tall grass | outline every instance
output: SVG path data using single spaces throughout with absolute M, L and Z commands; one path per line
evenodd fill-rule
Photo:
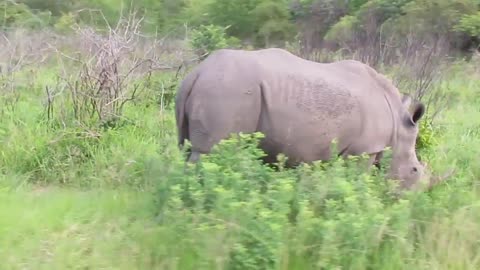
M 408 193 L 399 198 L 391 194 L 391 184 L 383 180 L 383 171 L 367 172 L 357 165 L 358 160 L 335 160 L 330 163 L 318 163 L 293 169 L 274 170 L 259 161 L 262 152 L 255 146 L 259 137 L 246 135 L 226 140 L 196 166 L 185 165 L 183 153 L 177 148 L 174 115 L 171 104 L 163 102 L 166 97 L 160 89 L 177 83 L 172 74 L 162 72 L 153 76 L 153 83 L 147 84 L 144 93 L 126 105 L 116 125 L 79 124 L 69 112 L 71 98 L 60 95 L 54 103 L 53 117 L 48 117 L 45 87 L 56 85 L 56 72 L 51 65 L 34 67 L 29 74 L 24 70 L 14 74 L 16 100 L 12 103 L 11 92 L 0 92 L 0 269 L 407 269 L 476 269 L 480 268 L 479 251 L 480 196 L 475 183 L 480 175 L 479 157 L 480 141 L 480 78 L 470 71 L 470 64 L 460 63 L 439 86 L 448 92 L 452 102 L 450 107 L 438 116 L 433 129 L 434 144 L 427 142 L 421 155 L 437 173 L 454 166 L 457 172 L 452 179 L 427 193 Z

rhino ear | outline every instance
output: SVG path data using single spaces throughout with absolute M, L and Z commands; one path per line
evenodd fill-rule
M 409 113 L 409 122 L 414 125 L 422 118 L 425 113 L 425 105 L 422 103 L 418 101 L 414 101 L 412 97 L 410 95 L 406 94 L 402 94 L 402 103 L 404 107 Z
M 425 106 L 424 104 L 420 102 L 416 102 L 413 108 L 412 112 L 412 122 L 416 124 L 423 116 L 425 113 Z
M 402 94 L 402 103 L 407 110 L 409 110 L 411 104 L 413 99 L 412 99 L 410 95 L 406 94 Z

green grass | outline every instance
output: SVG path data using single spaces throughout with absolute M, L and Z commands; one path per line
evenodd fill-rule
M 7 192 L 3 189 L 0 198 L 1 208 L 0 215 L 0 256 L 2 260 L 2 269 L 137 269 L 141 260 L 148 263 L 150 251 L 143 249 L 148 245 L 155 245 L 148 238 L 156 236 L 151 234 L 150 221 L 148 213 L 147 195 L 143 197 L 137 193 L 126 191 L 98 190 L 83 191 L 48 187 L 25 191 Z M 137 245 L 142 242 L 141 246 Z
M 152 88 L 135 104 L 127 105 L 122 123 L 116 128 L 82 127 L 71 121 L 62 126 L 60 119 L 72 120 L 63 109 L 68 109 L 69 104 L 56 103 L 55 118 L 48 123 L 40 96 L 45 84 L 52 83 L 51 70 L 46 69 L 32 78 L 33 86 L 22 84 L 19 88 L 20 98 L 13 111 L 6 109 L 0 111 L 0 269 L 478 269 L 480 265 L 480 196 L 476 183 L 480 176 L 480 113 L 479 78 L 463 73 L 453 73 L 447 84 L 453 102 L 452 107 L 442 113 L 435 125 L 435 143 L 421 153 L 436 173 L 440 173 L 453 166 L 458 171 L 451 180 L 428 193 L 410 194 L 399 200 L 391 196 L 380 172 L 369 174 L 340 160 L 327 165 L 318 164 L 291 170 L 273 171 L 255 159 L 262 154 L 255 146 L 255 138 L 245 136 L 239 145 L 235 140 L 227 140 L 196 167 L 186 166 L 177 145 L 173 110 L 160 111 L 157 102 L 158 96 Z

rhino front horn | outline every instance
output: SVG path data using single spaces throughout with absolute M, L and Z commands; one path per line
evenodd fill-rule
M 455 172 L 455 170 L 454 168 L 450 168 L 445 174 L 441 176 L 432 177 L 430 180 L 427 188 L 430 189 L 431 189 L 435 186 L 447 180 L 453 176 Z

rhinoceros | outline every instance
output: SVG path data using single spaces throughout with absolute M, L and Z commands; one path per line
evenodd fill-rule
M 262 132 L 265 136 L 259 145 L 267 155 L 266 162 L 273 162 L 281 152 L 288 158 L 287 165 L 294 166 L 298 164 L 330 159 L 332 154 L 332 140 L 337 140 L 337 149 L 342 157 L 369 154 L 369 167 L 379 161 L 386 147 L 392 148 L 392 157 L 388 177 L 399 180 L 402 188 L 412 189 L 426 175 L 427 169 L 417 158 L 415 147 L 419 129 L 418 124 L 425 112 L 425 105 L 420 102 L 413 102 L 409 96 L 401 94 L 389 79 L 366 64 L 353 60 L 343 60 L 331 63 L 319 63 L 303 59 L 283 49 L 270 48 L 250 51 L 229 49 L 221 49 L 212 53 L 192 70 L 183 80 L 176 97 L 175 106 L 179 148 L 183 147 L 185 140 L 190 140 L 191 146 L 188 162 L 196 162 L 202 154 L 209 153 L 214 145 L 234 133 L 245 133 Z M 429 178 L 432 185 L 437 179 Z

